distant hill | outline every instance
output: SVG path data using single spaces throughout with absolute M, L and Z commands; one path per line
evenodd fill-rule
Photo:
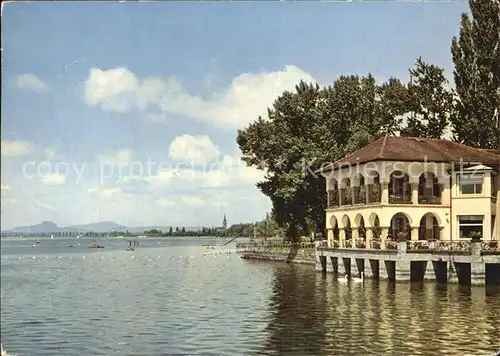
M 111 221 L 106 221 L 88 224 L 59 227 L 56 223 L 49 221 L 43 221 L 42 223 L 33 225 L 18 227 L 8 230 L 2 230 L 2 234 L 15 233 L 22 233 L 26 234 L 33 233 L 46 233 L 69 232 L 85 233 L 90 231 L 99 233 L 110 232 L 123 232 L 128 231 L 131 233 L 140 233 L 154 229 L 166 232 L 170 229 L 170 226 L 142 226 L 130 227 L 118 224 Z M 185 226 L 186 231 L 200 230 L 202 227 L 190 226 L 192 227 Z M 171 227 L 175 230 L 176 226 Z M 182 229 L 182 226 L 178 227 Z
M 9 230 L 10 231 L 21 233 L 46 233 L 57 232 L 61 231 L 58 226 L 54 223 L 49 221 L 44 221 L 39 224 L 19 227 Z
M 102 221 L 104 222 L 90 223 L 92 224 L 77 225 L 65 227 L 65 231 L 78 231 L 90 232 L 88 231 L 98 232 L 127 231 L 128 227 L 123 225 L 118 224 L 110 221 Z

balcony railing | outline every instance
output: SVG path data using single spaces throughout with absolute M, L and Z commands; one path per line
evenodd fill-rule
M 500 253 L 500 249 L 499 242 L 495 240 L 490 241 L 484 242 L 483 242 L 481 246 L 481 250 L 482 252 L 491 253 Z
M 341 245 L 343 246 L 341 247 L 347 248 L 351 248 L 353 247 L 352 240 L 343 240 Z
M 392 204 L 412 204 L 412 201 L 411 196 L 407 195 L 401 195 L 403 196 L 396 195 L 392 195 L 390 196 L 389 197 L 389 203 Z
M 354 190 L 354 195 L 355 199 L 354 203 L 357 204 L 366 204 L 367 195 L 366 192 L 366 186 L 362 185 L 363 186 L 355 187 Z
M 339 206 L 339 200 L 338 191 L 329 191 L 328 194 L 328 198 L 327 207 L 330 208 L 334 208 Z
M 363 239 L 357 239 L 355 243 L 356 248 L 362 248 L 362 249 L 366 248 L 366 241 Z
M 288 248 L 292 246 L 302 248 L 314 248 L 316 247 L 314 242 L 307 242 L 293 243 L 285 241 L 269 241 L 265 242 L 257 242 L 237 243 L 236 246 L 237 249 L 243 249 L 266 248 Z
M 353 196 L 351 188 L 346 188 L 341 191 L 342 197 L 342 205 L 352 205 L 353 201 Z
M 397 242 L 393 240 L 386 240 L 385 243 L 385 248 L 389 250 L 396 250 L 398 247 Z
M 375 239 L 370 241 L 370 245 L 371 249 L 381 249 L 381 240 L 379 239 Z
M 408 240 L 406 243 L 406 250 L 410 253 L 419 251 L 432 253 L 441 252 L 455 252 L 468 254 L 472 253 L 472 241 L 451 241 L 429 240 L 422 240 L 414 241 Z M 364 239 L 351 240 L 333 240 L 326 245 L 325 243 L 319 243 L 317 247 L 322 248 L 347 248 L 358 249 L 391 250 L 393 251 L 398 250 L 399 243 L 394 240 L 386 240 L 383 242 L 378 239 L 371 240 L 367 243 Z M 481 254 L 500 254 L 500 242 L 496 240 L 481 241 Z M 305 248 L 309 247 L 309 243 L 308 246 L 302 246 Z
M 441 204 L 441 197 L 433 196 L 419 196 L 418 201 L 419 204 L 428 204 L 437 205 Z
M 470 251 L 471 247 L 471 241 L 435 241 L 434 244 L 434 248 L 432 248 L 436 250 L 453 251 Z
M 434 241 L 430 242 L 426 240 L 421 240 L 417 241 L 407 241 L 407 249 L 410 250 L 429 250 L 430 248 L 434 248 Z
M 368 202 L 371 203 L 380 203 L 381 201 L 381 195 L 382 189 L 381 185 L 376 183 L 376 184 L 369 185 L 368 192 Z

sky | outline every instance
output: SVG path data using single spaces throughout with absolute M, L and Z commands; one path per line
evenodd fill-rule
M 121 2 L 80 2 L 8 3 L 2 7 L 2 37 L 1 208 L 2 230 L 51 220 L 62 226 L 110 220 L 128 226 L 172 225 L 199 226 L 204 225 L 219 226 L 225 212 L 229 224 L 260 220 L 270 209 L 271 203 L 254 185 L 263 178 L 263 172 L 244 165 L 236 141 L 237 131 L 267 112 L 267 108 L 284 90 L 292 90 L 300 79 L 329 86 L 339 75 L 372 73 L 378 81 L 384 81 L 393 76 L 407 81 L 408 71 L 418 57 L 444 68 L 448 77 L 452 79 L 451 40 L 458 32 L 461 12 L 468 12 L 468 2 L 373 2 Z

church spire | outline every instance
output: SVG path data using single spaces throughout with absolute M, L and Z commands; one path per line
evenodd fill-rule
M 224 212 L 224 216 L 222 225 L 225 230 L 227 227 L 227 222 L 226 215 Z

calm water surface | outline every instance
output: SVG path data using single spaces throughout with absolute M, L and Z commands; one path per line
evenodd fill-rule
M 142 240 L 140 248 L 133 252 L 124 252 L 127 242 L 123 240 L 100 240 L 106 249 L 89 249 L 90 240 L 40 240 L 40 244 L 32 248 L 34 240 L 1 241 L 1 325 L 2 339 L 7 350 L 14 355 L 197 355 L 382 355 L 482 355 L 500 348 L 500 290 L 481 287 L 469 289 L 433 284 L 391 284 L 366 280 L 364 284 L 339 284 L 332 276 L 316 273 L 312 267 L 275 263 L 244 261 L 234 253 L 217 256 L 203 256 L 208 239 L 170 238 Z M 71 243 L 76 248 L 66 248 Z

